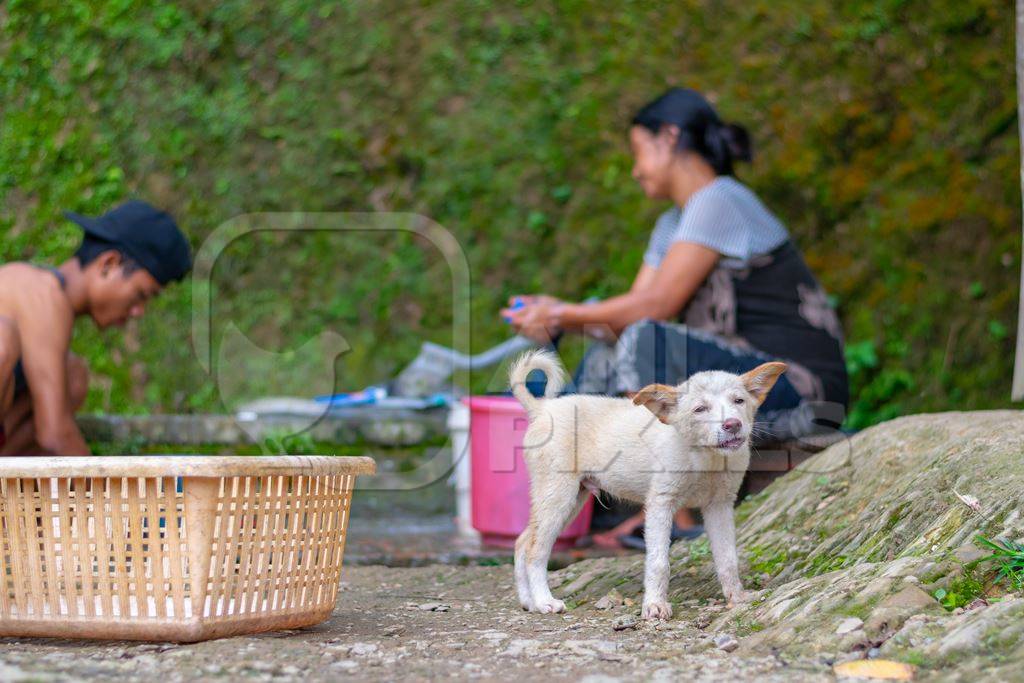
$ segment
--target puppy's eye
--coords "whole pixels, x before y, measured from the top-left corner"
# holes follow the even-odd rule
[[[738,397],[733,399],[734,404],[738,404],[737,405],[745,403],[745,399],[741,397]]]
[[[702,413],[707,411],[708,407],[705,405],[697,405],[693,410],[694,413]]]

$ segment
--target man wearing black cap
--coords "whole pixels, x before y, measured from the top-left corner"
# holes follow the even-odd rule
[[[118,326],[143,314],[147,303],[169,282],[182,279],[192,267],[189,244],[170,215],[141,201],[130,201],[95,219],[68,212],[65,216],[83,228],[85,235],[75,256],[56,268],[44,268],[24,263],[11,263],[0,267],[0,455],[40,454],[87,455],[89,450],[73,418],[85,399],[89,382],[86,363],[69,351],[74,318],[88,314],[100,328]]]

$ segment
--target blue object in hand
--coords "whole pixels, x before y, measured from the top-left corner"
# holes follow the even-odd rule
[[[521,297],[515,297],[511,306],[511,310],[518,310],[526,306],[525,305]],[[506,323],[511,323],[511,318],[505,316],[504,319]]]

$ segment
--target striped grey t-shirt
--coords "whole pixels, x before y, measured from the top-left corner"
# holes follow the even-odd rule
[[[673,207],[662,214],[657,221],[644,256],[644,263],[657,268],[673,244],[682,241],[697,243],[710,248],[725,256],[746,262],[754,255],[768,253],[788,240],[789,236],[785,227],[764,205],[750,189],[731,176],[718,176],[715,180],[692,195],[683,208]]]

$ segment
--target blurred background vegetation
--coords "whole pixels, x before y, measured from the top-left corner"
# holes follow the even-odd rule
[[[445,225],[465,247],[472,276],[472,346],[480,351],[509,334],[495,313],[510,294],[541,291],[570,298],[606,296],[629,286],[660,206],[645,200],[631,179],[626,132],[632,112],[671,84],[707,92],[725,116],[751,128],[758,158],[738,172],[786,222],[841,313],[848,336],[853,401],[849,424],[855,428],[907,412],[1004,406],[1008,403],[1021,245],[1012,3],[978,0],[573,2],[227,0],[156,2],[57,0],[10,0],[0,5],[0,259],[56,263],[71,255],[80,234],[60,211],[99,213],[134,195],[172,210],[196,247],[222,222],[249,211],[414,211]],[[307,395],[330,389],[333,372],[303,355],[301,347],[326,329],[343,336],[352,349],[337,359],[336,388],[349,391],[387,378],[414,356],[422,339],[451,344],[451,277],[437,248],[408,233],[270,233],[237,239],[217,263],[212,287],[215,343],[228,320],[260,347],[294,360],[287,372],[249,367],[232,399],[265,393]],[[123,331],[100,332],[81,322],[73,348],[88,358],[95,376],[88,409],[113,412],[220,411],[226,407],[191,350],[191,287],[176,285],[152,305],[147,317]],[[478,376],[474,389],[483,390],[498,380]]]

